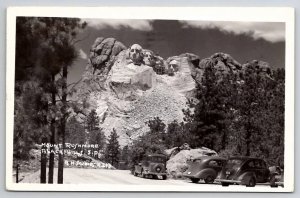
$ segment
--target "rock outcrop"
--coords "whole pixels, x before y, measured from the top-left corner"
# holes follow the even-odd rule
[[[144,49],[139,44],[134,44],[128,49],[120,42],[112,38],[97,38],[91,49],[90,60],[82,77],[82,81],[78,88],[77,98],[83,104],[87,103],[86,112],[94,108],[100,118],[100,126],[108,137],[114,128],[118,133],[121,146],[127,145],[142,134],[147,133],[149,129],[146,122],[155,117],[159,117],[166,124],[170,123],[175,120],[179,122],[183,121],[184,116],[182,110],[187,108],[187,101],[194,97],[195,88],[197,83],[201,84],[205,68],[212,67],[221,75],[231,72],[236,73],[243,72],[250,68],[269,75],[270,69],[267,63],[260,61],[255,61],[242,65],[233,59],[230,55],[223,53],[217,53],[208,58],[200,60],[199,56],[189,53],[185,53],[178,56],[169,57],[165,60],[150,50]]]
[[[250,70],[254,71],[258,74],[266,75],[270,77],[272,76],[272,70],[270,66],[267,62],[255,60],[252,61],[247,63],[246,63],[242,65],[242,71],[244,74],[246,70]]]
[[[106,50],[99,48],[109,45],[101,45],[106,39],[102,40],[97,39],[92,47],[93,51],[97,48],[100,57],[105,57],[106,63],[99,66],[98,62],[94,65],[95,62],[90,61],[83,76],[83,80],[80,86],[80,90],[77,95],[79,100],[87,102],[90,109],[95,109],[101,121],[100,126],[104,131],[107,137],[114,128],[118,133],[121,146],[129,144],[133,140],[150,130],[146,124],[146,122],[155,117],[160,117],[166,124],[175,120],[182,121],[184,116],[182,110],[186,108],[187,96],[195,87],[189,68],[189,63],[187,57],[178,57],[175,59],[179,61],[178,70],[174,76],[170,76],[158,73],[154,70],[162,67],[164,71],[168,63],[160,57],[155,55],[149,50],[142,49],[142,54],[144,59],[145,52],[150,52],[151,57],[138,63],[131,58],[140,56],[140,51],[134,52],[129,49],[122,47],[107,56],[108,53],[101,54]],[[117,41],[113,42],[119,46],[125,46]],[[96,59],[95,54],[91,54],[91,60]],[[135,55],[131,53],[139,53],[139,55]],[[107,41],[112,41],[112,38]]]
[[[202,148],[192,149],[184,149],[180,151],[180,152],[173,156],[167,161],[167,166],[166,164],[167,170],[167,171],[171,176],[175,178],[179,178],[182,177],[182,173],[187,170],[188,166],[187,162],[196,158],[203,156],[214,156],[218,154],[214,151],[210,149],[203,147]]]
[[[127,49],[125,45],[113,38],[106,38],[100,37],[95,40],[95,41],[91,48],[90,53],[90,62],[93,67],[94,67],[94,71],[98,69],[99,73],[106,74],[108,73],[114,61],[114,58],[122,51],[126,49]]]

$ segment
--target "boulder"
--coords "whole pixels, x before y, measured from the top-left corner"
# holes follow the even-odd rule
[[[166,164],[168,174],[175,178],[178,178],[182,177],[182,173],[186,171],[188,167],[187,161],[203,156],[213,156],[218,154],[214,151],[210,149],[203,147],[201,148],[186,150],[182,150],[178,153],[170,158],[167,162],[167,166]]]

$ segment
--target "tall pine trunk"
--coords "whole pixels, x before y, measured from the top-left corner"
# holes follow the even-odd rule
[[[53,146],[51,147],[50,148],[49,167],[48,178],[48,183],[53,183],[54,165],[54,146],[56,137],[55,122],[55,118],[52,118],[51,120],[50,129],[51,133],[50,144]],[[55,106],[56,104],[56,95],[54,87],[53,88],[51,95],[52,102],[52,106]],[[55,77],[53,74],[51,78],[52,82],[53,86],[54,86]]]
[[[46,179],[47,165],[47,153],[44,151],[48,148],[44,145],[43,144],[41,151],[41,166],[40,179],[40,183],[46,183]],[[47,142],[47,138],[43,138],[42,143],[46,144]]]
[[[60,126],[61,131],[60,136],[61,134],[62,146],[62,152],[59,153],[58,172],[58,184],[63,184],[63,177],[64,161],[64,157],[65,139],[65,135],[67,112],[66,113],[67,105],[67,77],[68,69],[67,65],[64,65],[63,70],[63,74],[62,93],[62,114],[63,116],[61,122],[61,128]]]

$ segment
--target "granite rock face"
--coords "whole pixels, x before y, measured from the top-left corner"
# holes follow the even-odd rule
[[[122,146],[128,145],[131,141],[148,132],[149,128],[146,124],[147,121],[156,117],[160,117],[166,124],[175,120],[182,121],[184,116],[182,110],[187,107],[187,93],[194,89],[193,79],[190,74],[189,67],[189,63],[186,57],[177,57],[181,65],[178,65],[179,69],[173,77],[163,73],[168,66],[167,62],[149,50],[143,48],[141,54],[134,56],[138,57],[142,54],[143,60],[138,63],[133,61],[134,54],[129,55],[132,49],[124,49],[124,45],[113,39],[97,39],[92,47],[90,61],[86,68],[77,96],[79,100],[87,102],[90,110],[95,108],[100,120],[100,126],[108,136],[114,128],[119,136],[119,141]],[[110,45],[114,42],[118,46],[114,53],[108,53],[106,49],[114,49],[115,45]],[[91,60],[106,60],[103,62],[94,62]],[[94,52],[99,52],[97,57]],[[107,45],[102,44],[107,42]]]
[[[100,37],[95,40],[95,41],[91,48],[90,53],[90,62],[92,66],[93,64],[94,70],[100,70],[102,74],[103,73],[108,73],[109,70],[115,57],[122,51],[126,49],[127,49],[125,45],[113,38],[106,38]]]
[[[91,109],[95,109],[100,119],[100,126],[108,137],[114,128],[119,136],[119,141],[121,146],[127,145],[140,136],[148,132],[149,128],[146,122],[155,117],[158,117],[166,124],[170,123],[175,120],[179,122],[183,121],[184,116],[182,109],[188,108],[187,103],[194,96],[197,83],[201,84],[201,80],[206,67],[214,67],[216,71],[221,76],[230,72],[237,73],[242,73],[249,69],[254,69],[263,73],[268,74],[270,69],[267,63],[260,61],[254,61],[242,65],[233,59],[230,55],[223,53],[216,53],[209,57],[200,60],[199,56],[189,53],[185,53],[178,56],[174,56],[164,59],[149,49],[143,49],[139,44],[134,44],[128,49],[120,42],[113,38],[103,38],[101,37],[96,39],[95,43],[91,46],[90,60],[82,77],[76,96],[79,102],[86,105],[85,111],[86,115]]]

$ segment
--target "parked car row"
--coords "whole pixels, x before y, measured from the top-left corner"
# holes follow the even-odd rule
[[[268,168],[266,163],[263,159],[250,157],[232,157],[228,159],[216,156],[204,156],[192,160],[188,162],[188,169],[183,174],[184,178],[189,178],[194,183],[198,183],[201,179],[206,183],[210,184],[217,182],[224,186],[228,186],[233,184],[244,185],[250,187],[254,187],[258,183],[268,184],[272,187],[283,186],[283,171],[277,168],[274,172]],[[134,166],[132,171],[135,176],[140,176],[144,178],[152,178],[165,179],[167,178],[166,165],[167,157],[160,154],[151,154],[146,156],[145,156],[143,160]]]

